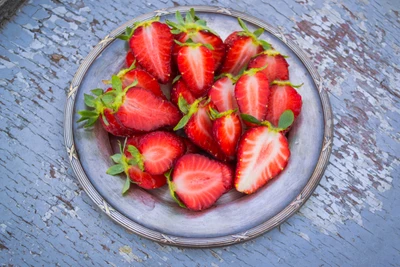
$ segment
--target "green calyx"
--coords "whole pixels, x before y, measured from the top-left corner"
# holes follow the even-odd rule
[[[285,110],[281,115],[279,119],[278,126],[276,127],[272,125],[273,124],[268,121],[259,121],[258,119],[251,115],[247,114],[241,114],[241,118],[246,121],[257,125],[264,126],[268,127],[270,130],[278,132],[284,131],[292,125],[294,121],[294,114],[292,110]]]
[[[129,177],[129,168],[132,166],[137,166],[140,170],[144,171],[143,157],[140,153],[137,148],[131,145],[126,146],[127,139],[126,138],[123,146],[119,142],[120,153],[115,154],[111,156],[111,158],[115,164],[107,169],[106,173],[112,175],[116,175],[120,174],[124,172],[126,174],[127,178],[122,191],[122,195],[126,193],[130,187],[131,181]],[[131,157],[126,157],[124,153],[125,149],[131,154]]]
[[[171,169],[163,175],[166,177],[168,186],[169,187],[169,191],[171,196],[178,205],[183,208],[186,208],[186,206],[180,201],[175,192],[175,185],[171,179],[172,169]]]
[[[209,116],[211,120],[216,120],[216,119],[231,115],[232,114],[237,112],[237,109],[225,111],[223,112],[219,112],[211,107],[209,107]]]
[[[117,38],[122,40],[129,41],[133,34],[136,29],[141,26],[145,27],[150,25],[154,22],[160,21],[158,20],[161,18],[157,17],[153,17],[155,18],[148,20],[139,22],[135,22],[132,26],[133,27],[126,27],[125,31],[126,32],[116,37]]]
[[[170,26],[172,28],[171,32],[172,34],[176,34],[185,33],[189,35],[189,38],[196,34],[197,32],[202,31],[207,31],[214,34],[218,36],[218,34],[210,28],[207,25],[206,21],[202,20],[198,17],[195,14],[195,12],[193,8],[188,12],[187,12],[185,17],[184,19],[179,11],[176,12],[175,17],[177,22],[173,22],[169,20],[166,20],[166,24]]]
[[[219,75],[214,78],[214,81],[216,81],[224,77],[228,77],[232,82],[234,84],[236,83],[239,78],[240,78],[241,74],[240,74],[236,76],[231,75],[233,74],[227,73],[223,73]]]
[[[303,86],[304,84],[305,83],[298,84],[300,85],[295,85],[293,84],[289,81],[282,81],[276,80],[272,82],[272,85],[285,86],[290,86],[294,88],[298,88],[297,89]]]
[[[80,118],[77,122],[87,121],[85,122],[87,123],[83,126],[86,128],[93,126],[98,119],[101,114],[103,114],[105,108],[102,102],[102,96],[104,93],[102,89],[98,88],[97,89],[91,90],[92,95],[86,94],[84,94],[84,101],[86,105],[86,106],[90,108],[90,110],[84,110],[78,111],[78,113],[81,117]],[[107,125],[108,123],[104,116],[102,116],[105,123]]]
[[[122,82],[120,78],[116,75],[113,75],[111,79],[112,90],[108,92],[105,93],[102,98],[103,102],[106,107],[112,109],[115,113],[119,108],[119,107],[123,104],[126,93],[129,89],[137,85],[138,82],[136,78],[133,83],[128,86],[124,88],[122,88]]]
[[[173,130],[176,131],[183,128],[188,122],[189,120],[192,116],[194,114],[198,111],[199,105],[206,98],[202,98],[196,99],[190,106],[182,95],[179,95],[178,101],[178,105],[180,110],[183,114],[185,114],[174,128]],[[209,103],[208,102],[207,100],[204,104],[205,104]]]
[[[136,69],[136,61],[135,59],[129,68],[122,69],[115,75],[119,78],[122,79],[126,73],[127,73],[132,70]],[[112,80],[103,80],[101,81],[105,84],[112,84]]]
[[[269,50],[271,49],[271,45],[267,42],[264,40],[259,39],[259,38],[262,34],[264,32],[264,28],[260,28],[254,31],[255,32],[250,32],[250,31],[247,26],[242,20],[243,19],[238,18],[238,22],[243,31],[238,34],[241,36],[247,36],[251,37],[254,43],[262,46],[264,50]]]
[[[267,63],[265,66],[258,68],[252,68],[243,72],[242,75],[247,75],[252,76],[256,74],[256,73],[261,71],[265,69],[268,65]]]
[[[190,39],[189,39],[184,43],[180,42],[176,40],[174,40],[177,45],[178,43],[178,45],[183,47],[184,46],[192,47],[196,48],[197,47],[204,46],[210,50],[214,50],[214,47],[210,44],[206,43],[206,44],[199,43],[195,43]]]

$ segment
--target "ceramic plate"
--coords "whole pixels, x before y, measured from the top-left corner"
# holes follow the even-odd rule
[[[156,11],[136,18],[122,25],[107,36],[95,47],[80,66],[71,84],[65,110],[65,141],[72,167],[83,188],[97,205],[114,220],[138,235],[160,242],[183,246],[206,247],[227,245],[251,239],[277,226],[297,211],[312,193],[318,184],[327,165],[332,143],[332,115],[328,97],[321,78],[316,71],[311,62],[297,45],[290,38],[268,24],[254,17],[230,9],[207,6],[193,6],[197,14],[224,39],[232,32],[240,29],[236,17],[242,18],[251,30],[261,27],[266,30],[261,37],[269,42],[282,53],[289,56],[288,60],[291,80],[295,84],[305,83],[299,91],[303,100],[303,108],[288,137],[290,145],[291,155],[287,168],[275,179],[252,195],[242,195],[233,190],[222,197],[213,208],[200,212],[192,212],[181,208],[173,202],[166,187],[148,192],[133,185],[128,194],[123,197],[120,192],[126,179],[107,175],[106,170],[112,163],[109,156],[114,153],[111,140],[99,123],[91,130],[84,129],[81,123],[75,123],[79,117],[75,111],[85,109],[83,94],[97,87],[105,88],[101,81],[115,73],[123,67],[127,49],[126,42],[114,38],[135,22],[145,20],[155,16],[160,16],[162,21],[169,19],[174,20],[175,11],[187,12],[192,6],[181,6]]]

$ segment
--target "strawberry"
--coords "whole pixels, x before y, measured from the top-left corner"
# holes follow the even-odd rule
[[[225,190],[224,193],[226,193],[230,191],[234,186],[234,169],[232,166],[222,163],[220,163],[221,169],[222,167],[223,182]]]
[[[118,36],[120,39],[129,40],[129,45],[134,56],[142,67],[146,70],[161,83],[165,84],[170,80],[171,72],[171,55],[173,44],[173,36],[170,31],[170,28],[164,23],[159,22],[159,17],[155,18],[155,19],[137,23],[133,29],[128,27],[125,35]]]
[[[210,117],[213,121],[212,129],[214,138],[217,142],[221,149],[227,157],[233,159],[236,155],[236,147],[242,132],[242,127],[240,119],[236,111],[238,110],[231,110],[220,113],[210,107]]]
[[[178,106],[178,100],[180,95],[185,99],[188,104],[192,104],[196,99],[188,88],[185,82],[180,78],[182,76],[176,76],[178,77],[173,80],[179,79],[173,83],[173,86],[171,92],[171,102]]]
[[[200,44],[196,44],[189,42],[183,44],[177,41],[176,42],[182,46],[179,52],[177,60],[178,68],[183,80],[186,84],[191,92],[197,97],[203,96],[205,94],[212,84],[214,79],[214,67],[215,63],[211,52],[209,48],[211,48],[207,43],[206,45]]]
[[[136,63],[136,59],[134,55],[133,54],[132,50],[129,50],[126,55],[125,61],[126,65],[129,68],[135,61]],[[138,66],[137,67],[138,69],[142,69]],[[137,63],[136,65],[138,65]]]
[[[238,108],[236,100],[234,94],[236,79],[229,74],[225,75],[227,76],[222,77],[215,82],[212,86],[208,93],[209,97],[216,107],[219,112],[222,112]]]
[[[252,33],[249,30],[242,20],[238,17],[239,25],[242,27],[243,31],[238,32],[228,37],[225,43],[226,47],[226,57],[224,62],[220,71],[222,73],[229,73],[235,76],[239,74],[242,70],[246,68],[248,63],[252,57],[263,51],[265,49],[270,49],[270,44],[263,40],[257,39],[263,32],[262,28],[258,29]]]
[[[193,8],[186,15],[184,20],[182,16],[178,10],[176,13],[176,17],[177,23],[170,21],[166,21],[167,24],[172,27],[171,32],[176,35],[175,40],[184,43],[190,39],[195,43],[210,44],[214,49],[211,51],[215,62],[214,66],[214,70],[217,70],[220,66],[225,55],[225,46],[222,40],[218,35],[218,34],[208,27],[206,26],[206,22],[197,18]],[[173,57],[177,63],[178,53],[181,47],[175,43],[173,50]]]
[[[267,112],[267,108],[269,93],[269,83],[267,78],[265,74],[260,71],[262,69],[251,69],[244,72],[242,76],[238,80],[235,87],[235,95],[239,108],[240,112],[251,115],[255,117],[259,120],[264,120]]]
[[[240,192],[251,194],[267,183],[271,179],[278,175],[284,169],[288,162],[290,154],[289,145],[287,140],[282,131],[288,128],[293,122],[294,117],[291,111],[287,109],[280,119],[279,128],[275,128],[267,121],[261,122],[255,118],[246,114],[242,114],[243,119],[260,126],[252,128],[245,132],[240,141],[238,146],[236,171],[235,176],[235,188]]]
[[[154,175],[158,175],[162,174],[170,169],[175,160],[184,154],[185,150],[185,146],[179,137],[172,133],[163,131],[157,131],[145,135],[140,138],[139,144],[136,148],[139,150],[136,153],[137,160],[142,161],[138,164],[144,164],[144,170],[148,173]]]
[[[162,97],[160,98],[166,99],[166,98],[161,89],[156,79],[144,70],[138,69],[136,66],[137,63],[134,61],[129,68],[123,69],[118,72],[117,77],[121,79],[123,89],[131,84],[137,79],[137,86],[148,90],[152,92],[157,96]],[[103,83],[107,84],[111,84],[111,80],[103,80]]]
[[[181,137],[181,141],[185,144],[186,150],[185,149],[185,154],[190,154],[197,153],[201,152],[200,148],[197,146],[189,139],[185,137]]]
[[[266,50],[261,53],[254,58],[250,61],[248,67],[251,68],[259,68],[267,66],[262,72],[267,76],[270,83],[276,80],[289,80],[289,71],[288,69],[289,65],[286,60],[284,56],[281,55],[278,51],[274,50]]]
[[[301,112],[302,104],[302,100],[301,96],[293,87],[299,88],[301,85],[297,86],[292,84],[288,81],[274,81],[270,88],[270,92],[269,103],[267,112],[266,116],[266,120],[270,121],[274,126],[278,126],[279,119],[282,114],[285,110],[291,110],[294,114],[294,119],[296,119]]]
[[[94,110],[82,110],[77,112],[82,116],[77,122],[86,121],[85,128],[92,127],[99,118],[102,125],[105,130],[110,133],[116,136],[120,136],[125,137],[133,135],[135,131],[124,126],[115,116],[112,109],[104,107],[102,100],[104,93],[102,89],[95,89],[91,91],[93,95],[84,94],[84,100],[86,105]],[[109,87],[106,92],[113,90]]]
[[[206,101],[202,98],[198,99],[190,105],[181,97],[179,99],[179,107],[182,113],[185,114],[179,122],[174,129],[175,131],[183,128],[187,136],[193,143],[212,155],[213,156],[225,162],[227,159],[226,157],[219,147],[218,143],[214,140],[212,130],[212,122],[208,115],[208,111],[212,103]]]
[[[181,206],[186,206],[189,210],[200,211],[209,208],[215,203],[226,190],[224,185],[223,176],[223,170],[219,162],[197,154],[187,154],[178,159],[172,174],[172,181],[169,174],[167,174],[167,178],[171,194],[173,198],[178,200]]]
[[[126,173],[126,181],[122,190],[122,194],[126,193],[130,187],[130,183],[134,183],[141,187],[145,189],[153,189],[158,188],[166,184],[166,179],[164,175],[152,175],[146,172],[144,172],[142,166],[138,165],[134,155],[136,151],[132,145],[127,145],[127,143],[136,143],[137,141],[134,136],[134,139],[129,139],[122,147],[120,143],[120,153],[115,154],[110,158],[114,161],[115,165],[112,166],[107,170],[107,174],[116,175],[122,173]]]

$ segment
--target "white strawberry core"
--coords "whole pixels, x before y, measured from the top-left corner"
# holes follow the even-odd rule
[[[197,88],[203,88],[204,86],[204,78],[205,80],[204,74],[207,70],[204,70],[203,60],[203,56],[200,49],[192,48],[188,50],[187,56],[187,60],[189,64],[191,70],[196,70],[196,74],[194,76],[195,82],[197,86]]]

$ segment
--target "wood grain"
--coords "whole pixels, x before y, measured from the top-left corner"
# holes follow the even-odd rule
[[[241,266],[277,265],[296,266],[399,266],[400,258],[400,185],[399,181],[400,129],[399,52],[400,2],[371,0],[331,1],[315,0],[271,2],[257,0],[244,2],[230,1],[121,1],[42,0],[28,2],[0,31],[0,172],[1,176],[0,199],[0,264],[18,266],[60,265],[65,266],[96,265],[101,266],[142,265],[191,266],[195,265],[222,266],[234,265]],[[63,144],[63,109],[71,79],[79,64],[92,48],[112,30],[133,17],[164,7],[190,4],[214,5],[228,7],[245,12],[265,20],[294,37],[293,41],[306,51],[324,79],[324,84],[329,93],[334,115],[335,133],[332,156],[324,177],[314,194],[298,213],[278,228],[254,240],[242,244],[216,249],[184,249],[154,243],[127,232],[113,222],[95,206],[83,191],[72,173]]]

